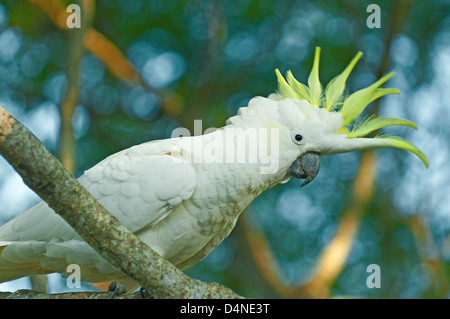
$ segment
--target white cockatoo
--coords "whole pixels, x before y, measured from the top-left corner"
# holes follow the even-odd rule
[[[416,128],[415,124],[407,120],[373,116],[361,121],[356,120],[369,103],[385,94],[398,93],[396,89],[380,88],[394,73],[387,74],[370,86],[348,96],[344,94],[346,80],[362,54],[358,53],[342,73],[332,80],[323,91],[318,74],[320,48],[316,48],[315,57],[307,86],[298,82],[288,70],[285,80],[277,69],[278,91],[267,98],[255,97],[221,128],[200,136],[184,136],[144,143],[111,155],[84,173],[78,180],[98,201],[124,225],[163,257],[181,269],[189,268],[204,258],[229,235],[242,211],[262,192],[276,184],[285,182],[291,177],[305,179],[303,185],[312,181],[318,173],[321,156],[382,147],[391,147],[405,149],[417,155],[428,168],[427,158],[419,149],[401,138],[380,135],[369,138],[363,137],[379,129],[391,125],[403,125]],[[80,267],[82,281],[101,282],[115,280],[127,284],[127,277],[98,254],[59,216],[44,202],[42,202],[0,227],[0,282],[35,274],[67,273],[67,265],[76,264]]]

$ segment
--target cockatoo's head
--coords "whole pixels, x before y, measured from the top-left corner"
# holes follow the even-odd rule
[[[258,122],[268,127],[279,127],[280,156],[288,160],[287,174],[293,177],[306,179],[302,186],[307,184],[315,178],[319,170],[321,156],[382,147],[391,147],[405,149],[417,155],[428,168],[428,162],[426,156],[416,147],[410,143],[398,137],[379,135],[372,137],[364,137],[381,128],[392,125],[403,125],[416,129],[416,125],[407,120],[372,115],[363,120],[358,121],[359,116],[368,104],[384,95],[392,93],[400,94],[397,89],[379,87],[395,74],[389,73],[367,88],[358,91],[348,96],[344,94],[346,80],[363,53],[359,52],[341,74],[334,78],[323,90],[319,80],[318,72],[320,48],[316,48],[313,67],[308,79],[308,86],[297,81],[289,70],[285,80],[277,68],[278,86],[277,94],[272,94],[268,99],[260,97],[251,100],[248,107],[240,109],[238,117],[230,118],[231,122],[243,121],[252,126],[252,118],[258,118]]]

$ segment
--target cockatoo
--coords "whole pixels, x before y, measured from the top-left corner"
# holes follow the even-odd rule
[[[108,157],[79,177],[79,181],[103,206],[131,231],[163,257],[182,270],[187,269],[202,260],[230,234],[243,210],[262,192],[274,185],[286,182],[291,177],[305,179],[302,186],[312,181],[318,173],[322,156],[382,147],[390,147],[408,150],[417,155],[428,168],[427,158],[417,147],[398,137],[382,136],[364,137],[378,129],[391,125],[401,125],[416,128],[415,124],[407,120],[375,116],[358,121],[358,117],[369,103],[387,94],[400,92],[391,88],[380,88],[394,73],[387,74],[373,84],[348,96],[344,94],[346,80],[363,53],[358,53],[344,70],[323,89],[319,80],[319,66],[320,48],[316,48],[312,70],[308,79],[308,86],[297,81],[289,70],[283,78],[277,68],[278,89],[268,97],[255,97],[249,101],[248,106],[240,108],[237,115],[228,119],[224,127],[200,136],[178,136],[168,139],[148,142],[119,152]],[[76,264],[80,267],[82,281],[101,282],[116,280],[131,287],[130,279],[100,256],[59,216],[44,202],[42,202],[0,227],[0,282],[35,274],[67,273],[67,265]]]

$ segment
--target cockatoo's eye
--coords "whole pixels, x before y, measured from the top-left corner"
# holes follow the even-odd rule
[[[305,139],[303,137],[302,133],[301,133],[298,131],[292,131],[291,134],[291,138],[294,143],[298,145],[301,145],[305,143]]]
[[[292,141],[296,144],[300,145],[305,143],[303,136],[300,132],[296,131],[292,131],[291,134]]]

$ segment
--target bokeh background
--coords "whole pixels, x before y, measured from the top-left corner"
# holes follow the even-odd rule
[[[315,46],[322,47],[320,74],[323,85],[339,73],[360,49],[364,54],[348,82],[350,92],[365,87],[392,69],[398,74],[386,86],[398,88],[402,95],[387,96],[370,106],[366,112],[409,119],[418,125],[418,131],[403,127],[386,128],[385,133],[401,136],[415,144],[429,157],[430,168],[426,169],[418,158],[406,151],[391,149],[352,153],[323,158],[319,176],[305,188],[300,189],[298,179],[273,187],[254,201],[243,214],[235,230],[212,254],[187,272],[192,277],[221,283],[248,297],[279,298],[349,297],[366,298],[450,298],[450,167],[448,163],[450,148],[450,0],[344,1],[279,1],[257,0],[222,1],[136,0],[88,0],[83,2],[50,0],[1,0],[0,5],[0,105],[31,129],[76,177],[111,153],[146,141],[170,137],[174,128],[183,127],[193,130],[194,119],[203,119],[203,129],[221,126],[255,95],[268,96],[276,87],[275,67],[284,72],[290,69],[301,82],[305,82],[310,70]],[[40,200],[0,156],[0,224],[6,222]],[[68,30],[66,26],[66,8],[71,2],[82,5],[83,28]],[[378,4],[381,10],[381,28],[367,28],[367,5]],[[381,288],[367,288],[369,264],[379,264],[381,272]],[[0,284],[0,291],[31,288],[29,278]],[[48,280],[49,292],[65,291],[65,281],[58,275],[49,275]],[[94,289],[85,284],[82,289]]]

